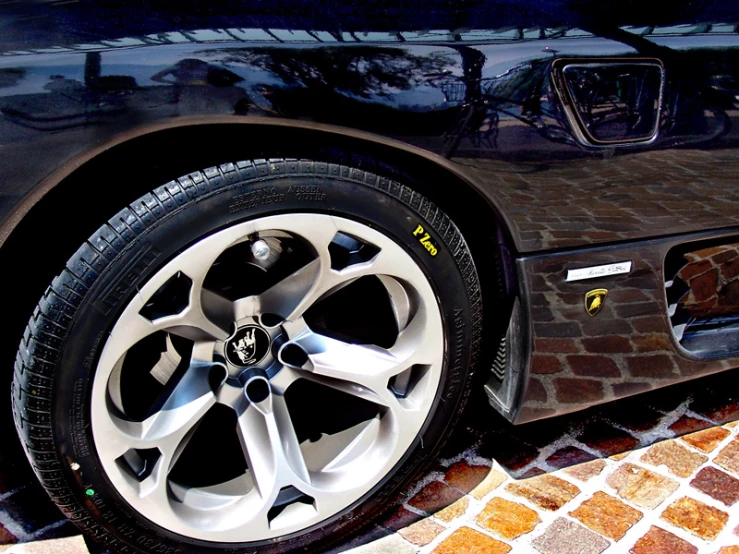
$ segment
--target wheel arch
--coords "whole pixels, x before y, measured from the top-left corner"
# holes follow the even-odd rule
[[[124,206],[172,178],[218,164],[239,159],[303,157],[342,163],[407,182],[440,206],[457,223],[469,245],[480,274],[485,307],[512,296],[517,284],[512,258],[514,247],[503,214],[456,164],[431,152],[394,140],[363,132],[322,124],[261,118],[180,118],[175,121],[136,128],[77,156],[60,167],[27,195],[0,229],[0,267],[10,267],[14,261],[23,260],[23,272],[2,272],[0,281],[6,290],[16,291],[9,314],[14,333],[19,339],[27,318],[46,287],[76,250],[102,223]],[[504,333],[487,317],[486,332]],[[8,355],[14,355],[15,341],[10,339]],[[496,318],[496,322],[508,323],[507,315]],[[11,363],[3,346],[0,357]],[[490,367],[489,360],[482,360],[480,368]]]

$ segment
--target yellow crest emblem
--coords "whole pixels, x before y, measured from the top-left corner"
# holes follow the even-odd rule
[[[606,299],[608,293],[608,289],[595,289],[586,293],[585,298],[585,309],[589,316],[595,316],[601,309]]]

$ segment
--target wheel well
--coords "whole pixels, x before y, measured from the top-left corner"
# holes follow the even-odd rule
[[[516,280],[511,273],[502,269],[510,243],[505,226],[494,208],[468,183],[449,169],[423,156],[381,143],[311,129],[268,125],[206,124],[162,130],[139,136],[111,147],[86,162],[54,186],[34,205],[11,233],[0,250],[0,267],[17,269],[0,273],[0,282],[11,297],[5,311],[10,340],[0,346],[0,359],[7,368],[11,366],[16,347],[28,318],[45,289],[80,245],[106,220],[145,193],[176,177],[211,166],[230,161],[273,157],[318,159],[345,164],[390,177],[411,185],[444,209],[460,228],[472,251],[483,285],[484,307],[501,301],[504,291],[514,290]],[[496,309],[496,321],[507,323],[507,319]]]

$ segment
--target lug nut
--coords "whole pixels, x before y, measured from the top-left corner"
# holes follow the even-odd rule
[[[261,239],[252,242],[251,249],[253,255],[257,260],[262,261],[266,260],[269,256],[271,252],[271,248],[267,242]]]

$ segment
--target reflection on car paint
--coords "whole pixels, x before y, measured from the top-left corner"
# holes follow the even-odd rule
[[[523,290],[530,291],[522,326],[530,324],[531,364],[522,369],[515,387],[523,396],[518,422],[580,408],[666,383],[732,367],[738,360],[693,360],[682,351],[668,314],[662,257],[681,241],[629,242],[739,226],[737,181],[739,102],[739,37],[735,23],[718,17],[715,22],[685,25],[621,25],[594,29],[558,22],[543,26],[524,21],[496,28],[474,25],[443,29],[430,18],[427,30],[346,27],[304,28],[277,25],[171,28],[113,35],[110,28],[59,42],[53,33],[29,44],[18,39],[0,58],[0,146],[5,154],[0,173],[0,225],[7,225],[16,199],[22,198],[51,172],[96,144],[104,144],[133,129],[190,116],[226,116],[252,124],[245,116],[318,123],[373,132],[445,157],[507,221]],[[617,58],[626,62],[649,57],[664,63],[665,80],[656,140],[650,145],[595,149],[579,140],[552,82],[552,66],[562,60]],[[583,310],[583,296],[599,282],[566,282],[568,269],[617,263],[632,259],[632,272],[601,278],[610,295],[595,318]],[[575,250],[616,243],[606,251]],[[688,296],[681,309],[697,309]],[[28,165],[29,154],[43,161]],[[598,96],[599,106],[613,94]],[[498,408],[513,407],[503,398]],[[583,111],[593,110],[585,98]]]

